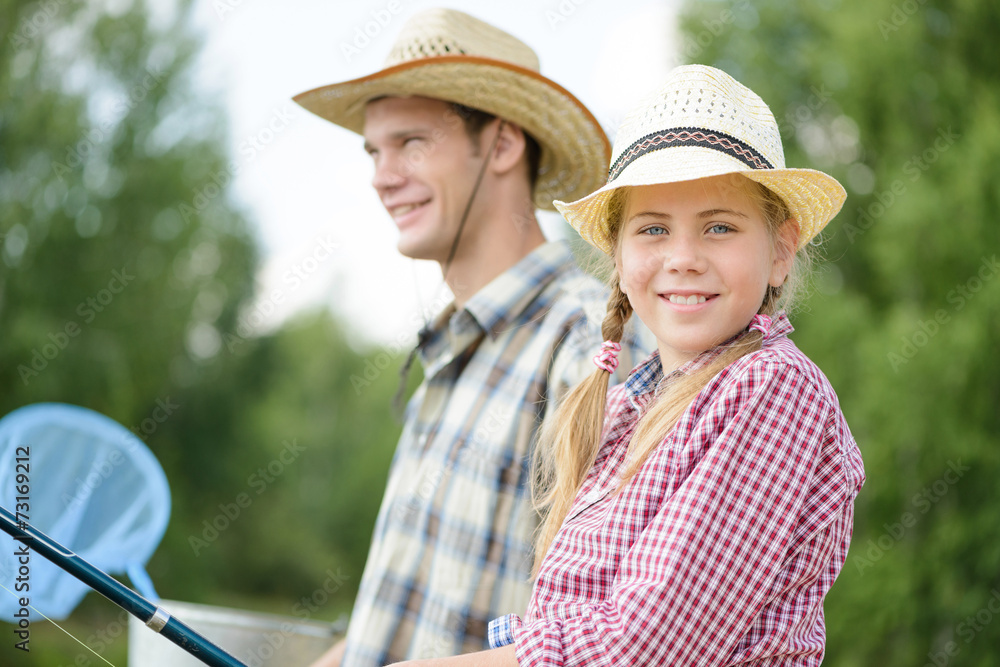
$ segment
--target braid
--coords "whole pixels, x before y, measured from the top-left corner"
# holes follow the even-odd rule
[[[610,373],[598,368],[571,391],[561,403],[555,414],[544,422],[534,454],[534,473],[532,487],[532,501],[542,517],[535,541],[535,573],[567,514],[579,489],[593,465],[600,447]],[[620,343],[633,309],[620,284],[620,278],[615,270],[610,277],[611,290],[601,331],[603,340]],[[627,189],[618,189],[609,198],[604,216],[610,230],[616,235],[627,205]]]
[[[604,418],[604,411],[610,373],[600,368],[573,389],[563,401],[553,417],[545,421],[535,453],[535,476],[532,488],[532,496],[536,508],[544,517],[536,539],[536,570],[570,508],[578,490],[583,483],[596,458],[601,442]],[[605,317],[602,323],[602,335],[605,341],[620,342],[632,311],[628,298],[621,290],[618,275],[612,275],[612,286]]]
[[[602,333],[603,339],[619,343],[622,339],[626,324],[632,313],[632,307],[627,297],[620,287],[620,280],[616,275],[613,280],[613,284],[608,302],[606,315],[602,323]]]

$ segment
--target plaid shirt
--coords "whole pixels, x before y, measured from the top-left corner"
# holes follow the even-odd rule
[[[344,667],[377,665],[408,658],[440,657],[487,648],[487,622],[502,612],[525,609],[531,592],[532,541],[538,518],[531,507],[527,482],[530,447],[543,416],[554,409],[554,400],[596,369],[591,360],[601,345],[600,325],[606,310],[607,291],[595,279],[578,270],[565,243],[547,243],[475,294],[460,312],[449,306],[435,321],[420,354],[426,378],[408,405],[404,429],[396,452],[348,632]],[[630,340],[621,354],[621,377],[640,356]]]
[[[709,352],[664,380],[658,355],[654,353],[610,393],[602,448],[541,568],[525,621],[509,616],[491,624],[495,647],[514,640],[519,665],[820,665],[826,641],[822,601],[845,561],[852,531],[853,501],[864,480],[862,459],[826,377],[786,337],[792,328],[783,314],[775,319],[761,351],[742,357],[713,378],[621,493],[614,493],[638,416],[662,386],[714,356]]]

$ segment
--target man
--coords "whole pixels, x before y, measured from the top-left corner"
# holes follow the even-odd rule
[[[373,186],[399,230],[398,250],[408,257],[438,261],[455,301],[420,333],[417,349],[426,377],[409,404],[346,639],[334,647],[317,665],[370,666],[403,659],[451,655],[486,648],[486,624],[497,615],[524,610],[530,594],[531,546],[537,521],[528,496],[531,446],[542,419],[569,388],[595,369],[590,359],[601,346],[601,325],[607,294],[596,281],[578,270],[565,243],[546,243],[535,217],[535,207],[552,209],[552,199],[574,200],[601,185],[609,155],[608,141],[594,117],[568,92],[539,74],[535,52],[515,38],[458,10],[432,10],[416,15],[404,27],[383,69],[366,77],[309,91],[294,98],[306,109],[362,135],[375,167]],[[621,378],[639,357],[631,339],[622,354]]]

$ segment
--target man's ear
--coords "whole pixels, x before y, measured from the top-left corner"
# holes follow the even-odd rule
[[[505,173],[517,167],[526,151],[526,138],[523,130],[520,126],[506,121],[496,123],[496,127],[491,127],[483,131],[481,139],[486,143],[484,150],[488,150],[495,137],[496,143],[490,161],[490,168],[496,173]]]
[[[775,238],[774,257],[769,282],[771,286],[777,287],[783,284],[792,268],[799,238],[799,225],[797,220],[790,218],[784,221]]]

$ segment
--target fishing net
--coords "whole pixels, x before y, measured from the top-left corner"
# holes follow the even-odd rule
[[[64,404],[44,403],[22,407],[0,419],[0,505],[107,574],[127,574],[135,590],[150,601],[159,600],[144,567],[164,534],[172,505],[167,480],[157,460],[138,437],[118,423],[89,409]],[[0,532],[0,582],[7,590],[0,590],[0,619],[11,621],[22,607],[21,598],[29,599],[31,619],[39,618],[37,611],[52,619],[65,619],[91,588],[31,550],[25,558],[23,544]]]

